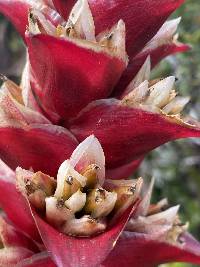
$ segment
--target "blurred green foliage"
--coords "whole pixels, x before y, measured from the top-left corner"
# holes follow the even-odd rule
[[[155,198],[157,199],[167,196],[172,204],[179,203],[181,204],[181,213],[184,220],[190,220],[190,229],[194,234],[200,238],[200,141],[196,139],[192,139],[190,140],[178,141],[164,145],[150,154],[148,158],[143,165],[141,171],[149,176],[153,175],[157,178]],[[153,76],[164,76],[174,74],[178,79],[177,88],[181,95],[191,95],[191,101],[185,111],[195,117],[200,119],[200,108],[199,104],[200,98],[200,1],[188,0],[172,17],[182,16],[182,20],[179,29],[179,41],[190,44],[192,48],[189,52],[172,57],[170,57],[161,63],[153,72]]]
[[[191,139],[193,140],[179,141],[167,144],[152,152],[146,159],[137,174],[150,179],[153,175],[156,179],[156,183],[153,200],[156,201],[167,196],[171,205],[181,204],[181,216],[184,221],[190,221],[190,230],[196,237],[200,239],[200,140]],[[182,95],[191,95],[191,102],[185,111],[200,120],[200,27],[200,0],[187,0],[185,4],[172,16],[174,17],[181,16],[182,20],[179,29],[179,41],[190,44],[192,48],[189,52],[168,58],[161,63],[153,72],[152,77],[175,75],[178,79],[177,88]],[[21,40],[8,22],[0,16],[0,49],[4,60],[0,64],[0,71],[6,74],[17,81],[21,72],[25,57],[25,51]],[[163,267],[190,267],[195,265],[173,263],[161,266]],[[2,43],[1,38],[4,38]]]
[[[180,210],[182,221],[190,221],[190,231],[200,240],[200,141],[195,138],[190,140],[178,141],[164,145],[150,154],[142,165],[139,174],[145,177],[155,176],[156,180],[156,184],[154,194],[154,201],[158,200],[167,196],[169,200],[170,204],[181,204],[181,210]],[[180,41],[191,45],[191,49],[189,52],[168,58],[161,63],[153,72],[153,77],[170,75],[174,74],[178,79],[177,88],[181,95],[191,95],[191,101],[185,111],[200,120],[200,32],[200,1],[192,0],[187,0],[185,4],[172,16],[174,17],[181,16],[182,18],[178,31]],[[162,265],[162,267],[194,267],[195,265],[179,263]]]

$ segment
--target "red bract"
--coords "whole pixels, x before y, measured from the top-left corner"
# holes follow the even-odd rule
[[[27,42],[30,59],[30,63],[34,74],[40,86],[35,92],[39,97],[43,106],[47,111],[52,110],[65,120],[76,115],[79,111],[94,99],[105,98],[109,96],[122,73],[125,68],[125,64],[118,59],[102,52],[95,53],[95,46],[94,50],[80,47],[72,42],[67,40],[60,40],[50,36],[40,35],[35,36],[27,36]]]
[[[58,266],[65,266],[74,267],[80,265],[84,267],[91,266],[98,266],[106,259],[108,255],[112,250],[120,235],[128,219],[130,211],[119,220],[115,226],[108,230],[106,232],[95,237],[85,238],[76,238],[64,235],[60,233],[47,224],[36,215],[35,220],[45,246],[49,252],[51,251],[53,259]]]
[[[0,236],[1,240],[0,259],[0,266],[8,266],[12,267],[17,266],[31,267],[29,266],[35,267],[37,266],[52,267],[56,266],[51,259],[47,252],[40,252],[39,247],[29,238],[22,232],[18,230],[13,226],[8,223],[6,218],[0,217]]]
[[[58,0],[52,0],[54,5],[57,10],[65,19],[69,17],[68,16],[72,8],[76,2],[76,0],[69,0],[65,1],[61,0],[62,1]]]
[[[123,165],[124,163],[128,163],[132,160],[136,159],[145,153],[171,140],[179,138],[200,136],[200,129],[195,125],[190,127],[181,123],[177,123],[173,119],[149,112],[140,109],[132,108],[122,105],[120,101],[113,99],[109,100],[102,100],[91,103],[73,122],[72,120],[70,129],[78,139],[80,141],[84,140],[88,135],[93,134],[100,140],[105,152],[108,167],[112,168]],[[113,135],[116,131],[117,135]]]
[[[123,265],[126,266],[149,267],[153,267],[159,265],[162,261],[162,263],[173,262],[192,262],[198,265],[200,264],[200,246],[195,239],[188,234],[183,235],[182,239],[185,243],[182,247],[178,247],[151,239],[147,235],[135,233],[127,232],[125,231],[120,238],[116,247],[109,256],[102,266],[109,267],[115,266],[119,267]]]
[[[47,171],[50,175],[55,173],[55,171],[59,165],[64,159],[70,155],[77,143],[75,139],[72,138],[66,130],[52,125],[32,125],[26,128],[22,128],[16,127],[17,128],[5,127],[0,129],[1,141],[0,140],[1,157],[5,162],[9,162],[10,167],[14,169],[19,165],[19,161],[24,167],[28,168],[32,167],[35,170],[42,170]],[[48,164],[50,159],[53,164]],[[48,159],[45,161],[44,159]]]

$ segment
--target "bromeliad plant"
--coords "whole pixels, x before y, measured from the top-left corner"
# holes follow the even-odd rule
[[[187,224],[182,224],[177,214],[178,206],[170,208],[165,200],[150,206],[150,200],[153,182],[148,191],[141,193],[142,178],[135,180],[125,180],[141,162],[146,153],[166,142],[179,138],[200,136],[199,123],[181,113],[189,98],[177,96],[174,76],[163,79],[150,80],[150,70],[164,57],[173,53],[186,51],[188,46],[178,42],[176,31],[181,18],[166,21],[167,17],[184,1],[178,0],[116,0],[112,1],[84,0],[48,0],[44,1],[18,0],[0,0],[0,11],[10,18],[22,36],[27,47],[27,61],[19,87],[2,74],[3,83],[0,93],[0,156],[2,160],[0,167],[0,204],[7,215],[1,222],[1,240],[2,246],[0,264],[4,266],[89,266],[153,266],[170,261],[184,261],[200,264],[200,244],[187,233]]]

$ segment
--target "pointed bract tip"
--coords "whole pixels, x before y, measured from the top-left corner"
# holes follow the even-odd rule
[[[98,180],[101,185],[103,184],[105,177],[105,157],[103,149],[99,141],[94,135],[91,135],[84,140],[84,141],[79,144],[72,154],[70,160],[71,165],[75,168],[79,170],[81,172],[85,170],[88,166],[92,164],[96,164],[99,167],[98,172]]]
[[[170,76],[166,78],[161,81],[166,81],[167,84],[168,82],[169,87],[173,87],[174,84],[176,79],[175,76]]]
[[[173,19],[166,22],[164,25],[166,25],[166,29],[170,31],[172,33],[170,34],[175,34],[176,31],[179,24],[180,24],[181,18],[182,17],[178,17],[178,18]]]

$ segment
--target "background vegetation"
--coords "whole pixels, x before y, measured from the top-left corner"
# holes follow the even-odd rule
[[[181,216],[184,222],[190,220],[190,231],[200,240],[200,139],[192,139],[182,141],[182,140],[167,144],[152,152],[147,158],[140,169],[139,174],[150,178],[153,175],[156,179],[156,185],[154,193],[154,201],[167,196],[171,204],[181,203]],[[181,16],[182,20],[179,29],[179,40],[192,46],[192,49],[186,53],[177,55],[176,57],[169,57],[160,64],[153,73],[153,76],[162,76],[174,74],[178,79],[177,88],[181,95],[191,95],[191,101],[187,107],[186,112],[199,119],[200,119],[200,33],[200,1],[191,0],[187,0],[185,4],[172,16],[174,17]],[[182,264],[166,264],[165,267],[191,267],[196,265]]]
[[[171,204],[181,203],[181,216],[184,222],[190,220],[190,231],[200,240],[200,140],[196,139],[191,139],[186,141],[178,141],[164,145],[150,154],[146,159],[137,173],[149,179],[153,176],[156,177],[156,184],[154,194],[154,201],[158,200],[167,196]],[[186,111],[200,120],[200,27],[200,1],[196,0],[187,0],[185,4],[172,16],[174,17],[181,16],[182,20],[179,29],[180,40],[185,43],[189,43],[192,47],[191,51],[174,57],[169,57],[158,66],[153,72],[153,76],[164,76],[174,74],[179,80],[177,86],[181,95],[191,95],[191,101]],[[18,82],[22,70],[25,58],[25,50],[21,40],[8,21],[0,17],[0,72],[7,75]],[[166,267],[190,267],[195,265],[179,264],[175,264],[163,265]]]

